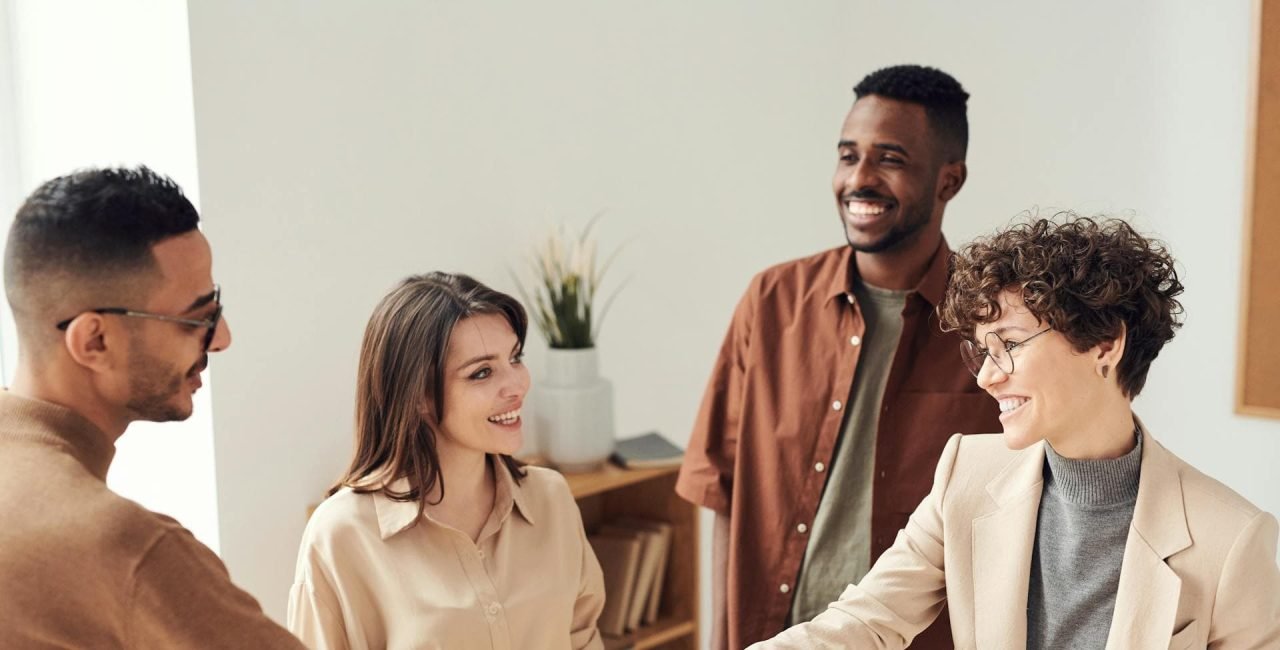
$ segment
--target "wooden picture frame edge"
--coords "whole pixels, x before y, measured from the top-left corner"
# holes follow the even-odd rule
[[[1234,412],[1239,415],[1280,419],[1280,408],[1248,403],[1246,395],[1248,340],[1250,313],[1253,238],[1255,214],[1258,206],[1256,170],[1259,144],[1261,81],[1263,66],[1264,8],[1268,0],[1253,0],[1252,7],[1251,42],[1246,122],[1246,158],[1244,170],[1244,212],[1242,226],[1239,298],[1240,302],[1237,338]]]

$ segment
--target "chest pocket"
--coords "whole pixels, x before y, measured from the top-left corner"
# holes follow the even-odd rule
[[[998,433],[1002,430],[998,418],[998,404],[988,394],[977,392],[908,392],[901,393],[884,404],[886,410],[881,415],[881,434],[877,442],[877,462],[896,475],[888,503],[894,512],[911,513],[931,487],[935,468],[948,439],[955,433]]]
[[[998,402],[985,392],[904,392],[899,394],[893,404],[887,404],[890,410],[886,415],[900,431],[914,430],[945,433],[948,437],[955,433],[973,434],[1001,432]]]

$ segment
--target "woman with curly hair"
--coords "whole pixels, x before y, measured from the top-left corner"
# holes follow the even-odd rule
[[[1280,570],[1276,565],[1277,519],[1163,448],[1130,409],[1154,359],[1179,326],[1181,285],[1167,249],[1116,219],[1095,220],[1068,215],[1062,220],[1033,219],[967,245],[954,256],[951,282],[939,311],[944,328],[962,334],[961,354],[980,386],[1000,403],[1003,434],[952,436],[939,462],[932,489],[888,550],[859,584],[849,586],[824,613],[754,648],[903,648],[947,606],[956,648],[1280,648]]]
[[[604,649],[596,623],[605,601],[601,568],[585,537],[580,512],[563,477],[550,469],[522,466],[512,458],[522,443],[522,405],[531,381],[522,359],[528,319],[520,302],[465,275],[436,272],[405,279],[378,303],[364,333],[357,378],[355,454],[348,470],[310,519],[302,539],[288,611],[288,627],[311,649],[412,648],[426,650],[541,648]]]

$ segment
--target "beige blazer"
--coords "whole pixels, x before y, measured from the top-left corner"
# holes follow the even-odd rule
[[[850,585],[824,613],[752,648],[764,649],[869,648],[903,648],[938,615],[946,601],[956,648],[990,650],[1026,647],[1026,614],[1031,561],[1043,480],[1044,442],[1020,451],[1009,451],[1000,435],[956,435],[950,439],[938,464],[933,487],[894,542],[859,585]],[[1124,553],[1113,619],[1106,647],[1111,650],[1182,648],[1280,648],[1280,570],[1276,563],[1277,521],[1225,486],[1191,467],[1155,441],[1145,429],[1138,497]]]

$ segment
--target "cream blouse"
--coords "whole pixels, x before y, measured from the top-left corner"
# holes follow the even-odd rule
[[[467,535],[428,516],[417,522],[417,503],[393,501],[379,494],[358,494],[345,487],[316,509],[304,532],[289,602],[287,627],[312,649],[520,649],[604,648],[596,623],[605,599],[601,568],[585,536],[580,513],[563,476],[547,468],[527,467],[527,477],[518,485],[502,463],[494,463],[497,480],[494,508],[476,543]],[[402,480],[392,488],[402,490],[408,485]]]

